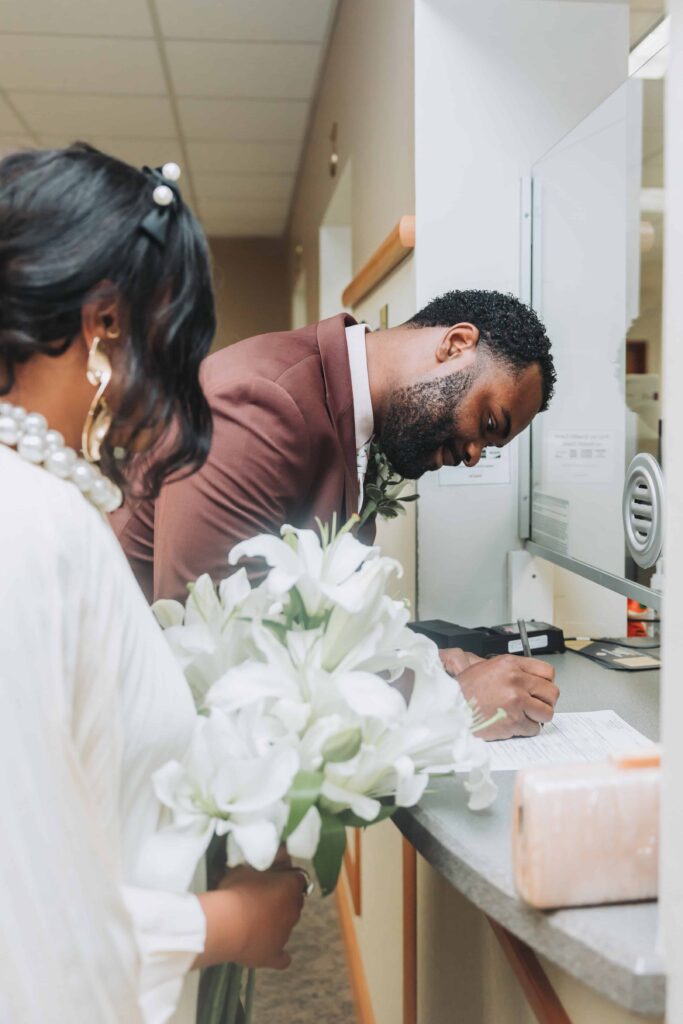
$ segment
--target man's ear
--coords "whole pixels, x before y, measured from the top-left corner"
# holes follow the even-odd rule
[[[81,324],[82,334],[88,348],[92,346],[94,337],[99,337],[101,341],[119,339],[123,328],[121,306],[116,287],[110,281],[102,281],[89,294],[83,303],[81,315]]]
[[[440,338],[437,346],[436,355],[437,361],[441,363],[469,354],[473,355],[479,341],[480,335],[479,329],[471,323],[463,322],[450,327]]]

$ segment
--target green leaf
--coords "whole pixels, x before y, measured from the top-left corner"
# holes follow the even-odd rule
[[[338,816],[323,812],[320,842],[313,860],[313,866],[323,895],[329,895],[336,886],[341,869],[346,845],[346,828]]]
[[[289,592],[290,613],[295,620],[299,620],[302,624],[307,624],[308,616],[304,602],[300,592],[296,586],[293,586]]]
[[[400,498],[401,502],[406,503],[413,502],[419,500],[420,495],[416,493],[411,495],[403,496]]]
[[[321,772],[299,771],[295,777],[288,795],[290,810],[283,838],[288,838],[298,826],[310,808],[318,798],[323,781],[323,776]]]
[[[348,761],[355,757],[361,745],[362,735],[359,727],[350,727],[327,741],[321,752],[326,763],[336,763]]]
[[[285,646],[288,631],[287,626],[283,623],[268,619],[261,620],[262,624],[272,631],[277,637],[280,642]],[[242,621],[252,621],[248,619],[239,620]]]

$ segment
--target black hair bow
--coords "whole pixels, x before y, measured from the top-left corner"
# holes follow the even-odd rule
[[[164,176],[162,168],[151,168],[146,166],[142,168],[144,174],[153,182],[155,191],[159,186],[164,186],[172,192],[173,196],[170,202],[164,204],[158,202],[155,198],[153,207],[140,224],[141,231],[163,248],[166,244],[170,219],[177,209],[182,200],[180,192],[176,182]]]

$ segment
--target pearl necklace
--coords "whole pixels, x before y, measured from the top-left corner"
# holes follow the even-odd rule
[[[64,438],[59,431],[48,429],[47,419],[40,413],[28,413],[21,407],[0,401],[0,443],[16,450],[23,459],[38,466],[42,466],[54,476],[73,482],[90,502],[102,513],[112,512],[121,505],[123,499],[120,489],[111,481],[105,477],[97,467],[78,457],[73,449],[65,445]]]

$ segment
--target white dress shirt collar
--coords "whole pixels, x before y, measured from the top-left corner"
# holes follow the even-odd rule
[[[371,398],[365,340],[367,328],[366,324],[355,324],[345,328],[349,359],[354,413],[356,448],[358,450],[372,439],[374,428],[374,417]]]
[[[355,430],[355,439],[359,488],[359,498],[358,511],[360,512],[364,497],[364,485],[370,446],[374,429],[374,417],[371,398],[365,339],[367,328],[365,324],[355,324],[345,328],[350,369]]]

